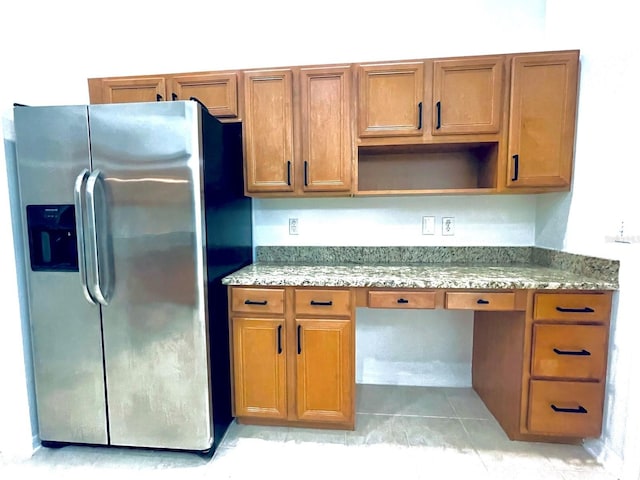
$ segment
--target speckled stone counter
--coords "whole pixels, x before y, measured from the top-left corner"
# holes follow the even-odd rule
[[[273,247],[261,247],[273,250],[258,251],[257,262],[225,277],[222,282],[227,285],[347,287],[490,289],[546,289],[613,290],[618,288],[618,262],[614,261],[544,250],[532,247]]]

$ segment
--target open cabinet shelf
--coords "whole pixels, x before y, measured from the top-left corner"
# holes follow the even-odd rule
[[[358,170],[356,195],[409,194],[455,194],[466,193],[473,194],[496,193],[498,146],[496,141],[486,143],[385,146],[360,146],[358,152]]]

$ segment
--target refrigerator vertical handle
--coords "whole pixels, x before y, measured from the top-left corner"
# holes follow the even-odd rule
[[[95,187],[101,173],[101,170],[94,170],[89,177],[87,181],[86,190],[87,205],[88,233],[91,255],[90,259],[93,276],[90,282],[90,288],[93,296],[102,306],[107,306],[108,302],[101,288],[100,281],[99,255],[98,250],[98,238],[96,214]]]
[[[84,169],[77,177],[74,186],[75,221],[76,227],[76,234],[79,272],[83,294],[88,302],[95,305],[96,302],[89,291],[87,280],[87,273],[85,243],[84,220],[84,212],[82,196],[89,173],[88,169]]]

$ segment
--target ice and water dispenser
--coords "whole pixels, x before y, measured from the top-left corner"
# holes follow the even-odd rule
[[[31,269],[35,271],[78,271],[78,262],[75,220],[75,210],[74,205],[27,205],[27,222],[29,242]]]

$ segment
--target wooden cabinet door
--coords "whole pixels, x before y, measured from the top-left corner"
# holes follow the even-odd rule
[[[176,75],[169,77],[169,90],[172,100],[188,100],[194,96],[204,104],[212,115],[225,118],[238,118],[237,73],[231,72],[229,73],[213,73],[182,75]]]
[[[235,414],[240,417],[245,416],[271,418],[286,418],[287,414],[286,389],[286,363],[284,319],[242,318],[232,318],[233,342],[233,357]]]
[[[296,398],[298,419],[324,422],[347,423],[352,421],[353,413],[353,400],[355,379],[353,371],[353,357],[354,345],[351,320],[342,319],[296,319],[297,360],[296,365]]]
[[[164,77],[141,77],[137,78],[106,78],[101,80],[102,101],[98,103],[121,103],[144,102],[151,102],[167,100],[166,95],[166,83]]]
[[[283,70],[245,72],[244,77],[245,110],[244,125],[246,187],[248,192],[293,192],[294,164],[292,102],[292,70]]]
[[[351,71],[349,67],[336,67],[338,68],[300,69],[301,132],[303,187],[303,191],[349,191],[351,186],[352,151],[351,138],[350,94],[351,88]]]
[[[359,137],[367,137],[422,136],[423,132],[422,125],[423,121],[422,116],[424,93],[424,62],[419,62],[406,63],[367,65],[360,65],[358,69],[359,80],[358,105],[358,115]]]
[[[512,63],[510,121],[508,143],[508,162],[507,187],[569,187],[571,180],[576,113],[578,52],[563,53],[538,54],[515,56]]]
[[[502,57],[484,57],[476,59],[434,61],[433,103],[433,118],[432,135],[498,133],[500,126],[502,95],[503,61]]]

